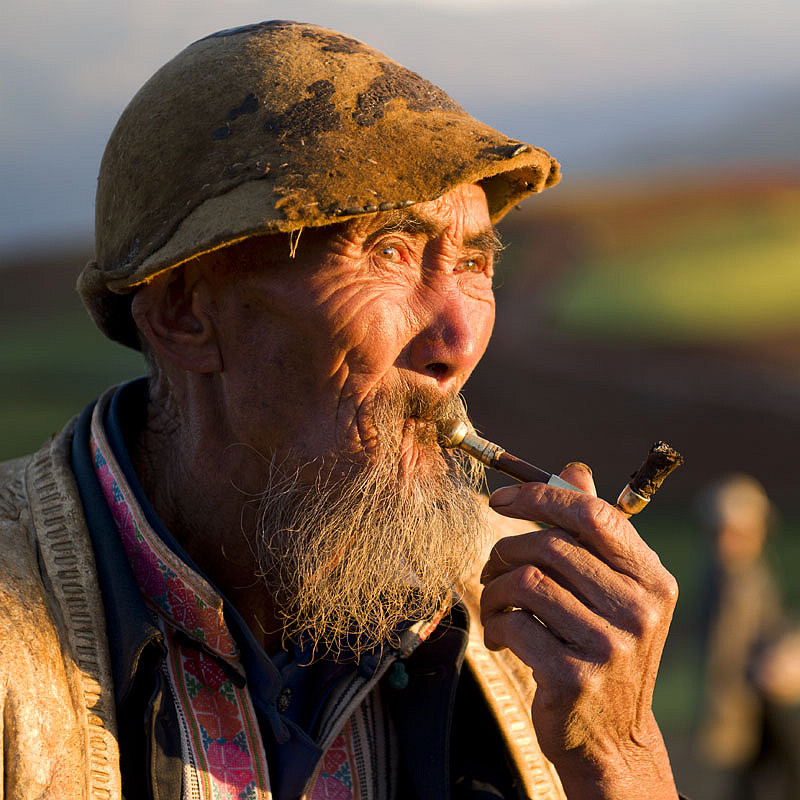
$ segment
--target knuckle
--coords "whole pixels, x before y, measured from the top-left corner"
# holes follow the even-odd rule
[[[676,578],[670,573],[665,570],[665,573],[660,593],[661,598],[669,608],[674,608],[677,602],[679,594],[679,587]]]
[[[569,553],[570,547],[567,541],[561,535],[556,535],[550,531],[546,531],[540,537],[541,550],[559,557],[564,557]]]
[[[651,636],[656,632],[663,628],[665,623],[664,612],[658,603],[647,602],[637,604],[631,609],[633,622],[631,627],[637,637],[646,638]]]
[[[537,587],[541,585],[545,578],[544,573],[538,568],[532,565],[526,565],[515,570],[513,577],[513,589],[524,595],[536,591]]]
[[[663,611],[671,612],[676,605],[679,593],[678,580],[658,562],[656,568],[650,572],[645,584],[649,603],[659,607]]]
[[[635,642],[629,635],[624,635],[615,637],[612,646],[612,657],[618,661],[629,661],[634,656],[636,648]]]
[[[584,503],[581,514],[581,520],[583,524],[590,532],[594,533],[601,534],[618,521],[618,514],[613,507],[604,501],[598,498],[588,498]]]
[[[603,694],[605,683],[602,671],[592,664],[579,662],[566,669],[561,670],[558,677],[558,683],[563,694],[567,696],[585,698]]]
[[[593,639],[593,647],[596,663],[608,663],[614,660],[616,657],[625,655],[625,640],[615,635],[609,630],[597,632]]]
[[[608,685],[602,664],[598,664],[579,659],[567,659],[559,668],[548,676],[547,691],[537,691],[535,701],[543,711],[548,713],[563,712],[565,708],[574,707],[579,702],[585,702],[593,697],[602,697],[607,693]]]
[[[636,644],[636,638],[629,633],[609,626],[608,629],[596,631],[591,640],[592,655],[590,661],[598,671],[594,675],[602,674],[603,669],[626,663],[635,658]]]
[[[604,678],[600,670],[593,668],[582,670],[578,676],[580,690],[582,695],[594,696],[603,694],[606,687]]]
[[[664,623],[664,616],[662,610],[655,606],[650,606],[646,608],[641,616],[643,629],[645,633],[651,633],[663,627]]]

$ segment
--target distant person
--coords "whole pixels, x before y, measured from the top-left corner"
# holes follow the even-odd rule
[[[716,772],[723,789],[720,798],[742,800],[759,800],[763,798],[800,799],[800,637],[792,630],[782,605],[777,581],[765,558],[764,549],[773,512],[767,493],[757,480],[746,474],[732,474],[711,485],[699,498],[698,508],[710,537],[711,553],[703,619],[705,646],[704,704],[698,732],[698,752],[703,761]]]
[[[102,158],[96,205],[96,258],[80,275],[80,295],[103,334],[146,355],[150,376],[108,391],[37,453],[0,468],[0,709],[3,798],[152,798],[506,800],[674,800],[677,796],[665,747],[651,708],[653,686],[677,594],[675,582],[620,511],[596,497],[590,469],[574,462],[561,475],[580,491],[531,483],[498,490],[486,505],[477,492],[475,466],[439,445],[437,423],[466,416],[458,393],[486,350],[493,323],[494,224],[522,199],[558,181],[559,167],[547,152],[482,125],[437,87],[359,41],[312,25],[277,20],[219,32],[192,44],[154,75],[125,109]],[[507,518],[548,521],[549,530],[509,537]]]

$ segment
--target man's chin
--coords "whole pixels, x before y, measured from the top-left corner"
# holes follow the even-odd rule
[[[421,443],[412,438],[408,447],[394,458],[375,462],[370,468],[353,469],[345,479],[271,487],[262,498],[259,554],[262,572],[284,618],[287,636],[317,645],[317,654],[349,651],[357,655],[379,643],[390,643],[399,624],[433,617],[457,581],[463,576],[482,546],[485,522],[482,507],[476,495],[481,475],[465,473],[461,464],[438,447]]]
[[[482,465],[462,453],[441,449],[435,421],[464,412],[458,400],[417,389],[376,398],[351,434],[359,436],[346,451],[309,462],[311,478],[299,473],[296,483],[267,486],[262,500],[259,556],[263,573],[274,596],[287,599],[281,609],[288,634],[318,645],[320,652],[357,651],[391,640],[399,624],[432,618],[480,551],[485,531],[485,517],[476,495],[483,482]]]

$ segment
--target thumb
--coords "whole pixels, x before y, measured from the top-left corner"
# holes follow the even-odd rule
[[[591,467],[583,463],[575,461],[567,464],[560,473],[560,477],[585,493],[592,496],[597,496],[596,488],[593,480]]]

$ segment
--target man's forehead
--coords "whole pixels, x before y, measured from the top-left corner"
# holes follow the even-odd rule
[[[398,232],[414,234],[428,238],[437,238],[451,228],[457,229],[465,240],[494,231],[490,218],[485,195],[481,187],[475,184],[465,184],[437,199],[405,208],[376,213],[365,218],[352,220],[345,224],[349,232],[363,238],[372,239],[385,233]]]
[[[502,249],[502,244],[489,217],[483,192],[472,193],[481,211],[464,215],[468,218],[457,221],[455,209],[437,201],[417,204],[406,208],[373,213],[342,222],[303,230],[300,235],[286,234],[272,234],[249,237],[208,255],[214,263],[219,260],[234,268],[234,273],[238,272],[246,265],[260,270],[267,263],[274,265],[285,261],[287,266],[297,265],[296,257],[308,252],[310,248],[327,248],[338,239],[366,247],[385,234],[398,233],[415,235],[430,240],[440,237],[452,226],[457,228],[461,246],[496,253]]]

